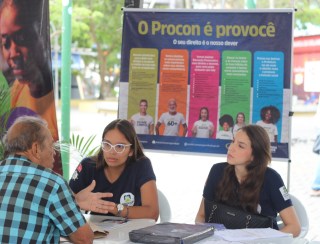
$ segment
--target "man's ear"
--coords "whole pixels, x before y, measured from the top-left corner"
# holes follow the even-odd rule
[[[37,142],[33,142],[32,145],[31,150],[32,156],[38,159],[39,159],[40,155],[39,156],[40,150],[39,146],[40,146]]]

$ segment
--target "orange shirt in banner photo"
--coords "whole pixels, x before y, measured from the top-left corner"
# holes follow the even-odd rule
[[[185,136],[187,132],[187,125],[186,121],[187,109],[188,76],[188,51],[179,49],[162,49],[160,56],[160,73],[159,90],[158,113],[158,124],[160,123],[164,125],[159,127],[159,135],[176,136]]]

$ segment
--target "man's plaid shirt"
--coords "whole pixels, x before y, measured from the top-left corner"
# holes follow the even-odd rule
[[[0,162],[0,243],[59,243],[60,235],[67,236],[74,232],[81,226],[85,225],[85,220],[74,200],[72,193],[66,181],[60,176],[52,171],[41,166],[33,163],[26,158],[18,155],[11,155],[4,161]]]

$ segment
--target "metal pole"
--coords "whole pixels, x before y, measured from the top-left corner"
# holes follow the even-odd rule
[[[71,26],[72,4],[72,0],[62,0],[63,8],[62,31],[62,51],[61,80],[61,142],[69,144],[70,138],[70,109],[71,87]],[[67,181],[69,178],[69,165],[70,159],[68,151],[62,150],[61,154],[62,160],[63,172],[63,176]]]
[[[272,9],[274,8],[274,0],[269,0],[269,8]]]
[[[50,23],[52,30],[52,34],[54,37],[54,65],[55,69],[54,70],[55,74],[54,85],[54,92],[55,98],[56,108],[58,107],[59,95],[59,78],[58,61],[58,47],[59,49],[58,42],[58,34],[56,30],[55,26],[52,21]]]
[[[174,9],[176,6],[176,0],[171,0],[169,3],[169,7],[170,9]]]
[[[287,190],[289,193],[290,189],[290,179],[291,165],[291,161],[289,158],[288,162],[287,177]]]
[[[191,0],[185,0],[185,8],[187,9],[191,9]]]
[[[221,0],[221,8],[224,9],[225,9],[225,0]]]

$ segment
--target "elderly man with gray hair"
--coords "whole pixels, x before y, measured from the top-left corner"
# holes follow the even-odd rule
[[[62,177],[51,170],[53,166],[55,152],[53,139],[45,121],[37,117],[23,116],[18,118],[10,128],[4,138],[6,153],[6,159],[0,162],[0,221],[1,225],[0,232],[0,243],[59,243],[60,235],[68,236],[73,243],[91,243],[93,239],[93,232],[83,216],[67,183]],[[94,182],[90,189],[86,189],[82,192],[78,193],[79,205],[85,208],[90,208],[87,202],[93,202],[94,209],[87,209],[96,211],[99,205],[102,213],[106,213],[108,208],[115,208],[112,204],[100,199],[102,197],[109,197],[111,193],[90,193],[94,186]]]

